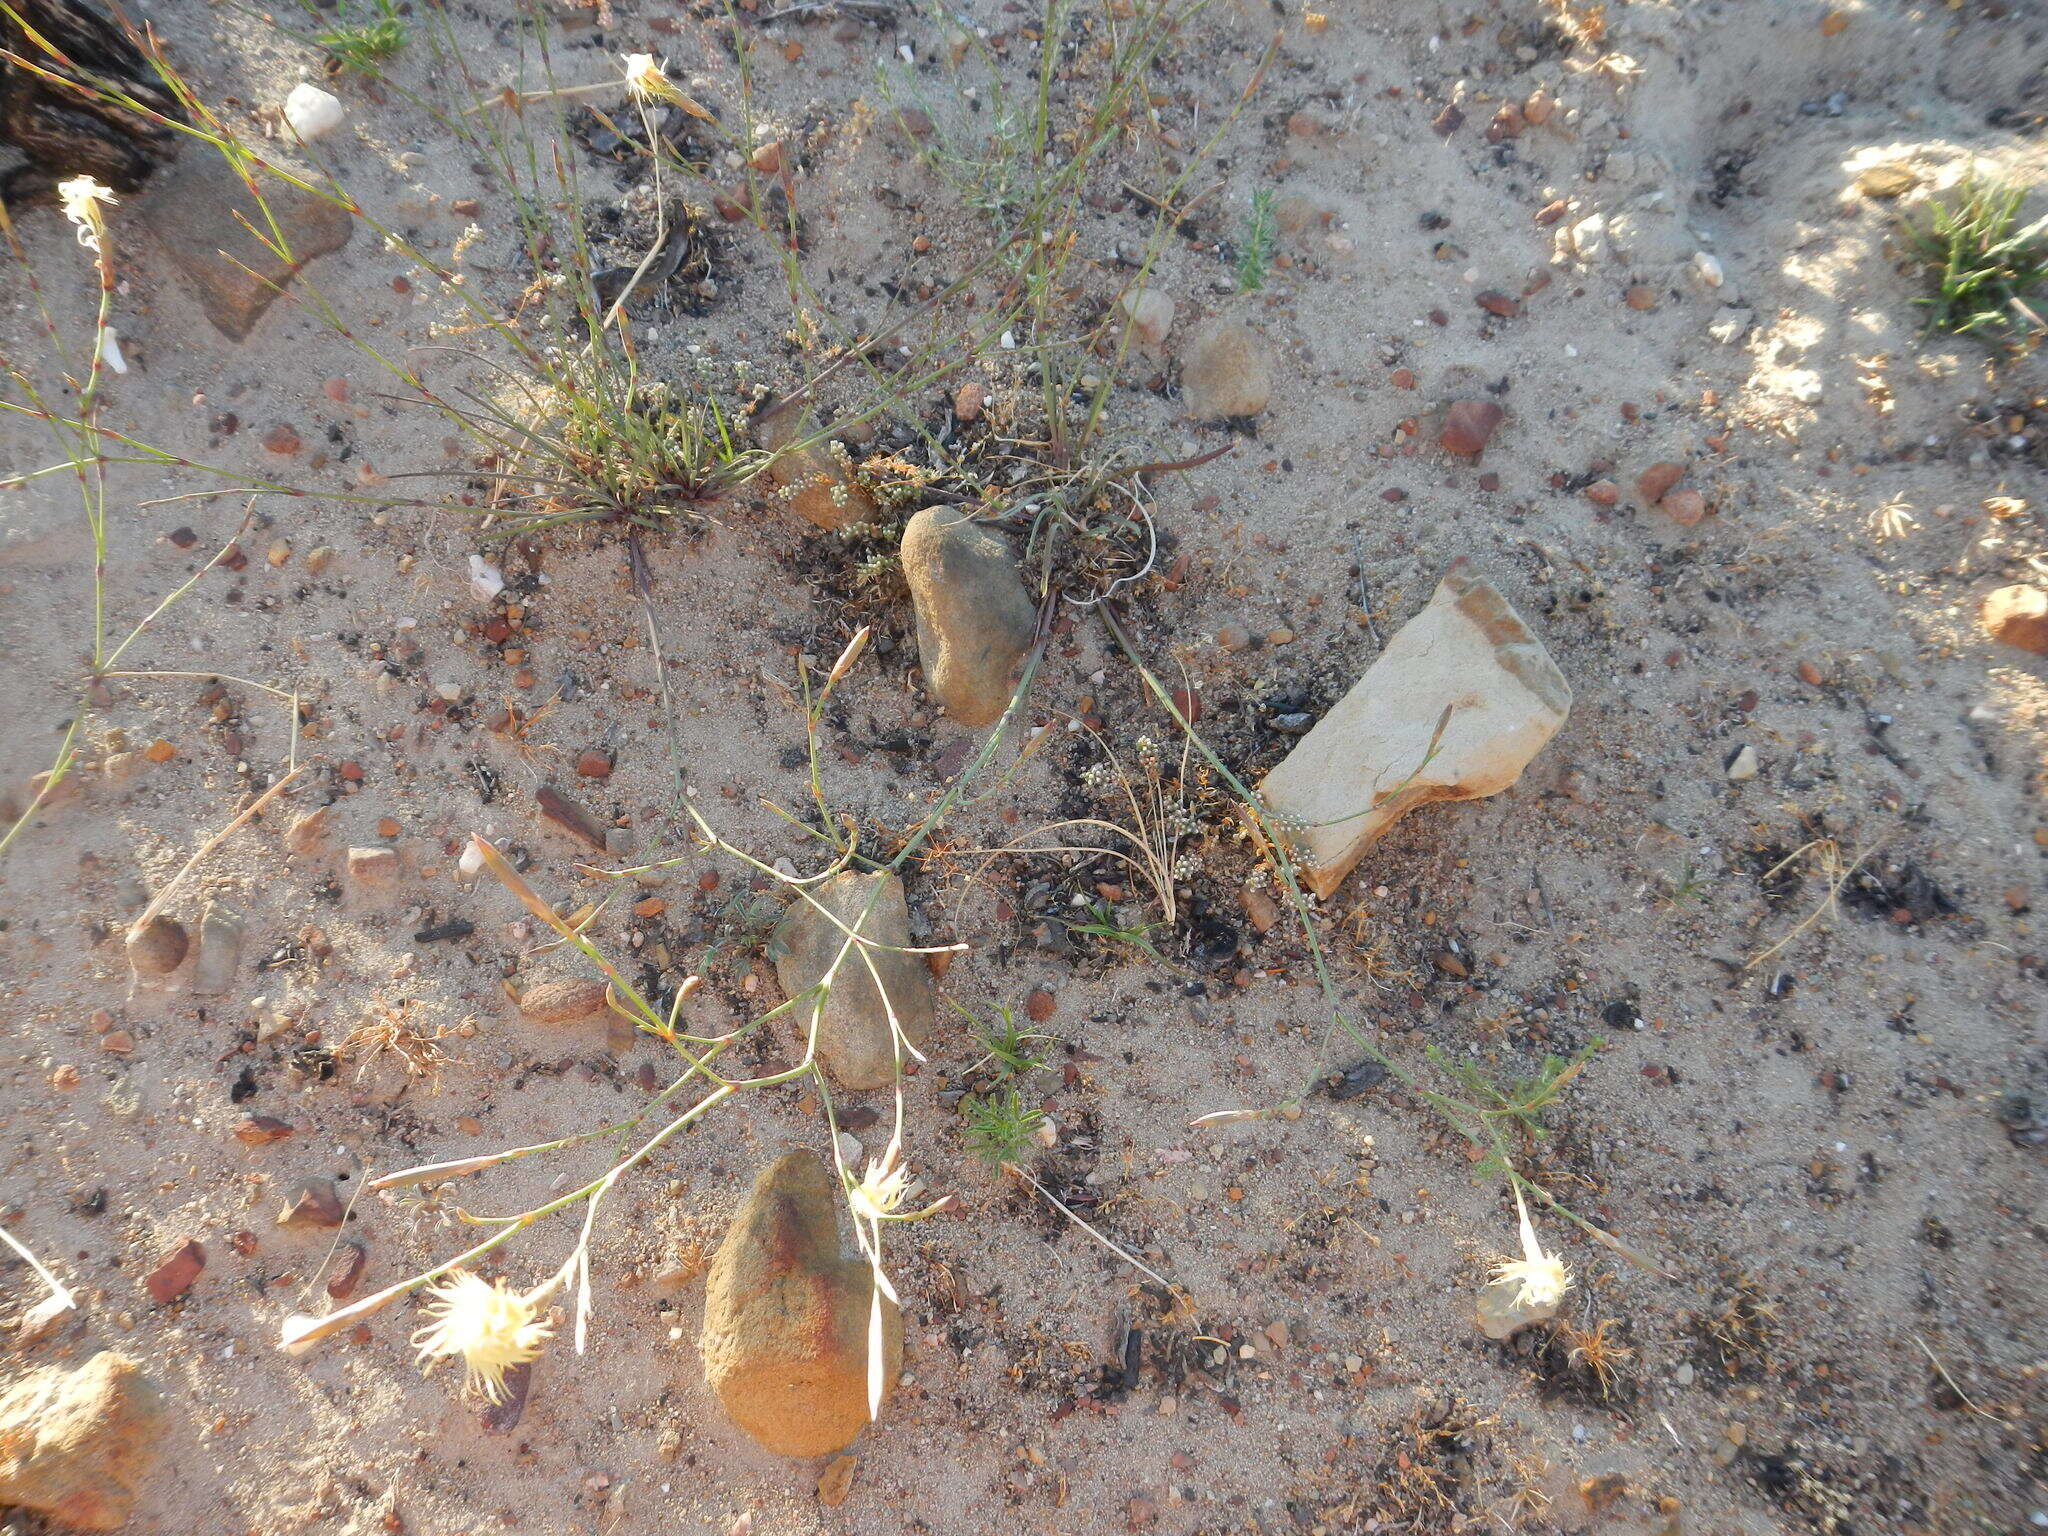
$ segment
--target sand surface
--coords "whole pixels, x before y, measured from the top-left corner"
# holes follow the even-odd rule
[[[1544,642],[1577,696],[1568,724],[1509,793],[1412,814],[1317,912],[1339,996],[1406,1069],[1447,1084],[1424,1047],[1508,1080],[1600,1036],[1524,1166],[1665,1274],[1542,1222],[1578,1278],[1564,1316],[1627,1347],[1607,1392],[1560,1350],[1488,1343],[1471,1320],[1488,1262],[1514,1251],[1514,1207],[1440,1116],[1392,1083],[1205,1130],[1197,1115],[1282,1104],[1320,1071],[1353,1065],[1289,921],[1259,932],[1241,893],[1257,859],[1211,793],[1196,806],[1178,928],[1151,933],[1163,961],[1050,924],[1117,872],[976,856],[1038,825],[1107,809],[1091,722],[1132,768],[1146,736],[1177,766],[1175,734],[1091,611],[1066,608],[1023,711],[1046,740],[1020,764],[1016,743],[907,879],[918,938],[967,942],[940,989],[984,1017],[1038,992],[1052,1059],[1026,1085],[1057,1133],[1035,1176],[1179,1289],[1166,1292],[965,1148],[954,1105],[982,1054],[949,1006],[905,1102],[909,1161],[958,1211],[888,1236],[908,1322],[905,1382],[861,1439],[844,1503],[820,1503],[823,1464],[770,1457],[724,1419],[697,1365],[702,1261],[761,1165],[830,1138],[804,1084],[745,1095],[625,1180],[598,1219],[587,1352],[549,1347],[516,1427],[489,1433],[452,1372],[415,1369],[410,1300],[300,1359],[276,1348],[286,1317],[320,1310],[343,1243],[363,1247],[362,1296],[473,1242],[454,1214],[517,1212],[604,1170],[592,1145],[429,1191],[356,1194],[378,1172],[560,1136],[627,1115],[673,1073],[658,1040],[521,1019],[507,990],[578,969],[501,887],[456,878],[471,833],[520,846],[545,899],[605,905],[589,932],[638,977],[705,976],[684,1017],[711,1031],[780,999],[746,869],[708,856],[621,886],[584,870],[688,853],[676,788],[759,859],[816,868],[821,844],[762,804],[808,805],[797,657],[827,665],[859,622],[877,631],[821,732],[829,797],[882,845],[927,811],[977,742],[919,694],[908,602],[852,581],[862,549],[744,491],[697,530],[645,537],[646,608],[616,527],[490,543],[472,510],[383,503],[483,483],[387,478],[478,465],[475,452],[314,311],[453,390],[489,344],[450,295],[365,226],[237,344],[218,335],[127,204],[110,212],[125,373],[103,383],[102,423],[143,443],[304,492],[173,500],[223,483],[179,466],[112,466],[105,605],[118,637],[239,532],[243,569],[211,568],[122,658],[136,672],[88,687],[93,559],[68,474],[0,492],[0,778],[18,808],[84,709],[76,793],[34,816],[0,868],[0,1216],[80,1292],[75,1317],[0,1361],[0,1376],[116,1346],[142,1359],[172,1403],[167,1441],[129,1528],[139,1533],[1424,1531],[2016,1532],[2044,1519],[2043,1147],[2011,1095],[2048,1123],[2048,999],[2037,914],[2048,856],[2048,671],[1977,628],[1986,590],[2044,576],[2044,372],[1967,340],[1927,339],[1886,240],[1899,215],[1976,164],[2040,187],[2046,19],[2030,5],[1740,0],[1609,5],[1604,41],[1573,44],[1537,5],[1214,2],[1161,55],[1147,112],[1088,178],[1077,279],[1098,306],[1120,292],[1151,223],[1122,183],[1203,142],[1275,49],[1249,103],[1187,185],[1197,203],[1151,273],[1179,310],[1162,349],[1132,348],[1105,429],[1158,461],[1236,451],[1152,484],[1163,555],[1122,611],[1150,666],[1198,695],[1219,754],[1253,777],[1357,677],[1458,556],[1493,579]],[[890,286],[943,285],[986,250],[989,228],[914,156],[876,81],[969,139],[985,125],[934,20],[881,5],[762,18],[745,12],[756,117],[790,156],[810,281],[847,328],[882,324]],[[384,88],[330,81],[349,115],[317,155],[372,215],[506,311],[532,276],[499,185],[437,121],[515,79],[517,28],[497,6],[452,21],[473,95],[419,24]],[[714,297],[671,285],[633,310],[653,373],[748,362],[773,387],[802,375],[778,253],[749,225],[706,216]],[[730,29],[714,7],[621,3],[546,19],[558,79],[602,81],[627,51],[655,51],[730,124],[742,121]],[[177,1],[136,10],[251,142],[320,53],[249,12]],[[180,884],[166,909],[195,932],[209,902],[246,924],[229,989],[130,979],[121,936],[154,892],[293,760],[301,777]],[[1215,318],[1241,320],[1271,351],[1273,398],[1249,426],[1190,423],[1175,383],[1186,338]],[[88,256],[53,212],[22,212],[18,232],[62,334],[87,336],[96,292]],[[905,406],[942,430],[963,379],[1024,421],[1036,392],[999,348]],[[1237,295],[1233,245],[1261,188],[1285,217],[1265,291]],[[575,1211],[531,1228],[487,1271],[537,1283],[574,1243]],[[633,836],[609,861],[536,817],[549,785]],[[11,268],[0,353],[50,385],[37,308]],[[295,1179],[333,1178],[349,1209],[339,1232],[275,1225]],[[1636,476],[1669,459],[1712,509],[1691,528],[1635,498]],[[1032,8],[972,0],[1015,79],[1036,66]],[[1437,447],[1443,408],[1493,399],[1506,417],[1476,461]],[[345,1038],[393,1016],[446,1057],[430,1079]],[[606,217],[645,175],[570,143],[583,197]],[[494,639],[468,567],[477,551],[502,564],[523,627]],[[188,1236],[208,1263],[178,1302],[153,1305],[141,1278]],[[0,422],[0,477],[52,461],[46,430]],[[1081,4],[1066,91],[1089,90],[1102,21]],[[887,1093],[839,1100],[868,1149],[887,1138]],[[1496,109],[1542,90],[1556,110],[1489,143]],[[348,847],[395,849],[394,885],[350,879]],[[285,825],[331,801],[324,849],[291,854]],[[1903,201],[1862,195],[1859,173],[1894,163],[1913,173]],[[95,765],[161,740],[169,756],[118,780]],[[1708,1322],[1735,1309],[1760,1344],[1727,1354]],[[788,1031],[742,1048],[749,1069],[796,1058]],[[602,261],[638,260],[645,192]],[[253,1114],[291,1129],[254,1147],[233,1134]],[[1864,875],[1829,904],[1829,852]],[[1582,1485],[1612,1473],[1625,1491],[1596,1513]],[[1598,250],[1556,244],[1598,213]],[[10,1264],[5,1311],[39,1295]]]

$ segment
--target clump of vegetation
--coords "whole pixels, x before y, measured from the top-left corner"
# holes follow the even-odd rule
[[[998,1167],[1016,1163],[1030,1147],[1045,1119],[1044,1112],[1025,1102],[1014,1083],[1008,1083],[996,1091],[963,1099],[960,1108],[967,1150]]]
[[[373,11],[369,18],[331,27],[316,38],[317,44],[328,52],[339,68],[358,73],[375,74],[377,65],[396,55],[407,43],[407,28],[394,0],[373,0]]]
[[[1260,189],[1254,192],[1235,268],[1239,292],[1247,294],[1259,292],[1264,288],[1276,242],[1276,227],[1274,213],[1275,194],[1269,189]]]
[[[1923,219],[1904,223],[1903,242],[1907,255],[1928,280],[1933,291],[1914,301],[1927,310],[1927,331],[1983,337],[2028,346],[2048,327],[2033,297],[2048,284],[2048,216],[2021,227],[2019,217],[2026,190],[2010,181],[1966,179],[1950,198],[1931,201]]]
[[[1468,1091],[1468,1100],[1447,1100],[1447,1112],[1454,1120],[1477,1118],[1472,1128],[1497,1148],[1490,1162],[1501,1160],[1505,1132],[1515,1132],[1527,1143],[1546,1136],[1545,1114],[1604,1043],[1597,1036],[1568,1057],[1547,1053],[1532,1073],[1509,1079],[1496,1079],[1473,1061],[1453,1059],[1432,1042],[1427,1048],[1427,1057]],[[1487,1177],[1499,1171],[1482,1162],[1478,1176]]]
[[[956,1002],[948,998],[955,1010],[970,1020],[972,1036],[986,1054],[968,1070],[975,1071],[992,1063],[1003,1076],[1021,1077],[1044,1065],[1045,1057],[1035,1047],[1054,1041],[1054,1036],[1027,1030],[1018,1024],[1011,1009],[1006,1005],[997,1005],[998,1022],[983,1024]]]
[[[1766,1362],[1770,1343],[1777,1330],[1777,1311],[1758,1275],[1739,1271],[1724,1278],[1709,1309],[1698,1321],[1698,1338],[1716,1364],[1727,1376],[1736,1377],[1754,1372]]]

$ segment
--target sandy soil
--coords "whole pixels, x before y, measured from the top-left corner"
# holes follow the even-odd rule
[[[320,1308],[339,1239],[364,1247],[363,1292],[459,1251],[453,1210],[516,1211],[603,1167],[594,1148],[514,1165],[433,1198],[354,1198],[341,1233],[273,1225],[293,1179],[338,1180],[565,1134],[628,1113],[665,1059],[657,1042],[521,1021],[505,989],[563,969],[504,890],[454,879],[471,831],[521,844],[542,893],[577,906],[613,890],[533,807],[549,784],[631,831],[642,854],[679,852],[670,725],[623,545],[610,532],[550,534],[505,560],[525,629],[494,643],[466,561],[484,545],[467,513],[376,507],[374,475],[469,464],[438,419],[383,397],[374,366],[311,314],[280,303],[242,345],[216,335],[149,239],[115,210],[116,323],[133,370],[107,383],[107,424],[179,454],[309,491],[258,500],[243,570],[211,569],[128,659],[190,676],[112,679],[91,703],[88,757],[168,742],[169,760],[45,810],[8,854],[0,949],[6,1031],[4,1219],[81,1289],[80,1318],[10,1356],[7,1373],[116,1345],[146,1362],[174,1407],[136,1532],[1168,1531],[1579,1530],[2012,1532],[2045,1521],[2042,1150],[2013,1094],[2048,1106],[2048,998],[2034,915],[2048,850],[2045,672],[1977,632],[1976,603],[2043,548],[2043,373],[1967,342],[1927,342],[1884,241],[1899,211],[1981,162],[2038,187],[2048,22],[2022,4],[1616,3],[1602,47],[1570,46],[1533,6],[1215,4],[1166,54],[1153,85],[1161,126],[1189,144],[1235,102],[1277,28],[1276,58],[1214,158],[1214,190],[1154,273],[1181,311],[1163,354],[1133,358],[1110,425],[1174,458],[1233,440],[1179,416],[1172,354],[1200,319],[1236,313],[1274,350],[1275,397],[1230,456],[1159,484],[1173,574],[1128,611],[1151,663],[1197,690],[1226,760],[1257,773],[1286,751],[1274,715],[1325,709],[1461,555],[1509,593],[1576,689],[1572,720],[1510,794],[1411,816],[1322,911],[1340,989],[1415,1071],[1427,1044],[1505,1077],[1601,1036],[1531,1158],[1569,1202],[1663,1264],[1660,1277],[1546,1222],[1579,1277],[1566,1317],[1627,1345],[1608,1394],[1561,1354],[1486,1342],[1470,1318],[1486,1262],[1513,1248],[1513,1208],[1436,1115],[1386,1084],[1282,1118],[1190,1130],[1197,1114],[1280,1102],[1320,1069],[1351,1065],[1286,923],[1258,934],[1236,894],[1253,861],[1219,821],[1197,838],[1187,925],[1157,938],[1172,967],[1085,941],[1066,954],[1029,899],[1050,866],[1001,863],[970,889],[971,850],[1085,807],[1086,716],[1121,746],[1171,729],[1087,614],[1057,634],[1027,708],[1054,736],[910,880],[918,932],[972,943],[942,988],[977,1011],[1049,993],[1056,1059],[1032,1081],[1059,1134],[1037,1173],[1186,1294],[1169,1315],[1158,1288],[966,1151],[951,1108],[979,1053],[952,1012],[908,1098],[912,1162],[962,1213],[893,1235],[910,1336],[906,1382],[860,1441],[850,1496],[821,1505],[818,1465],[771,1458],[730,1427],[701,1383],[690,1256],[714,1244],[757,1167],[827,1136],[814,1094],[758,1093],[675,1143],[623,1188],[598,1229],[589,1352],[549,1349],[516,1428],[488,1434],[450,1376],[414,1370],[409,1302],[302,1360],[274,1347],[286,1315]],[[856,618],[882,627],[825,735],[833,801],[869,826],[900,828],[930,807],[965,735],[917,694],[907,604],[847,610],[847,546],[745,496],[701,537],[649,540],[648,572],[682,770],[720,830],[766,858],[810,862],[816,844],[759,805],[805,798],[794,656],[831,657]],[[930,21],[844,22],[749,15],[761,115],[792,149],[812,275],[849,325],[881,314],[881,281],[945,282],[986,238],[881,114],[874,74],[891,67],[956,131],[974,120]],[[91,558],[65,483],[0,492],[1,773],[17,801],[80,706]],[[507,304],[527,280],[504,199],[400,92],[341,83],[350,118],[320,153],[365,205]],[[737,867],[687,863],[607,906],[592,932],[668,974],[705,966],[698,1024],[750,1017],[777,997]],[[245,498],[164,502],[210,484],[185,471],[119,470],[107,599],[120,633],[236,532]],[[225,995],[130,983],[124,925],[295,751],[306,774],[177,890],[170,911],[194,929],[208,901],[243,915],[242,965]],[[714,235],[715,301],[644,309],[648,356],[672,368],[692,344],[788,380],[775,255],[737,224]],[[307,274],[359,336],[453,381],[460,312],[369,232]],[[592,81],[647,47],[731,115],[729,34],[715,16],[628,1],[550,21],[561,78]],[[249,133],[318,55],[248,13],[179,2],[141,11]],[[1083,228],[1102,296],[1147,225],[1118,181],[1150,161],[1132,145],[1095,175]],[[63,328],[88,323],[91,273],[65,225],[33,212],[21,233]],[[1266,291],[1236,298],[1228,249],[1261,187],[1292,211]],[[441,1040],[437,1082],[339,1042],[389,1009]],[[1456,398],[1498,399],[1508,416],[1477,463],[1435,449],[1435,415]],[[1714,512],[1691,529],[1634,500],[1636,475],[1681,460]],[[468,67],[490,88],[510,79],[509,25],[476,11],[458,21]],[[140,1278],[188,1235],[209,1261],[181,1301],[151,1305]],[[563,1216],[506,1251],[504,1274],[537,1280],[573,1241]],[[1867,877],[1769,960],[1749,963],[1825,903],[1824,838]],[[342,871],[347,846],[396,848],[405,878],[379,890]],[[48,462],[48,438],[21,422],[0,432],[0,475]],[[964,7],[1029,68],[1024,7]],[[0,321],[8,358],[38,356],[36,313],[19,290]],[[332,800],[327,851],[289,855],[282,826]],[[1556,259],[1556,234],[1599,212],[1609,232],[1592,260]],[[1541,87],[1557,111],[1497,143],[1488,121]],[[418,41],[389,70],[430,97],[447,75]],[[1709,1324],[1732,1309],[1758,1322],[1758,1347],[1727,1354]],[[1858,193],[1862,169],[1910,166],[1904,204]],[[594,205],[635,178],[578,150]],[[274,1115],[292,1134],[252,1148],[232,1134],[244,1115]],[[305,696],[297,743],[277,699],[214,670]],[[977,368],[997,401],[1024,391],[1000,356]],[[1136,1382],[1120,1377],[1131,1325],[1149,1330]],[[1581,1485],[1611,1473],[1625,1491],[1597,1512]],[[555,700],[516,740],[489,722]]]

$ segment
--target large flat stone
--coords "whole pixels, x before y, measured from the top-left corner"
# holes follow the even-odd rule
[[[204,145],[192,145],[173,164],[158,172],[137,204],[138,217],[193,288],[209,320],[225,335],[239,342],[248,335],[277,295],[271,285],[284,286],[307,262],[343,248],[353,234],[354,217],[332,203],[257,171],[261,202],[219,153]],[[268,235],[273,220],[289,259],[267,249],[236,220],[237,213]]]
[[[1450,567],[1429,603],[1397,633],[1364,675],[1263,781],[1262,799],[1291,842],[1305,884],[1324,897],[1332,893],[1368,847],[1405,813],[1424,803],[1487,797],[1511,786],[1534,755],[1563,725],[1572,704],[1572,690],[1544,648],[1500,593],[1460,560]]]

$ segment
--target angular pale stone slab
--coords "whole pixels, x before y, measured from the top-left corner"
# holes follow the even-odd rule
[[[1407,812],[1431,801],[1482,798],[1507,788],[1564,723],[1572,703],[1571,689],[1541,644],[1496,588],[1460,560],[1451,565],[1429,603],[1395,635],[1364,675],[1264,780],[1261,798],[1292,842],[1304,882],[1321,897],[1332,893],[1371,843]]]

